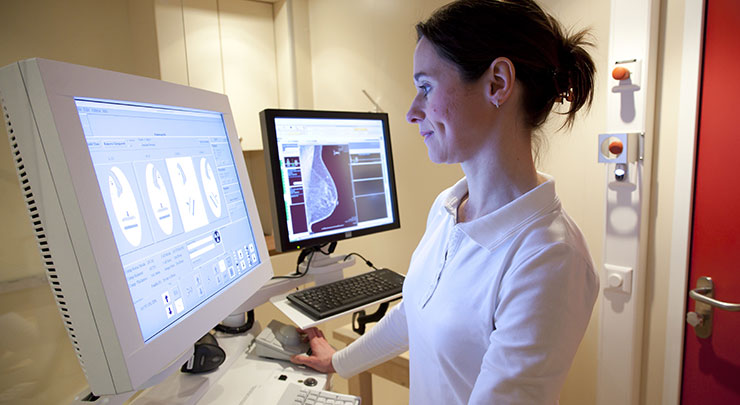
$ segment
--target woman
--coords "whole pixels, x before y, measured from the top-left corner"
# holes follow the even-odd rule
[[[336,372],[346,378],[410,350],[410,404],[555,404],[573,358],[587,326],[598,289],[598,280],[584,239],[578,228],[562,209],[551,178],[535,170],[532,145],[537,143],[535,131],[543,124],[555,104],[568,100],[565,125],[573,123],[576,112],[592,101],[594,65],[584,48],[584,33],[566,37],[558,23],[531,0],[459,0],[436,11],[428,20],[417,25],[418,41],[414,55],[414,81],[418,90],[406,117],[410,123],[417,124],[432,162],[462,165],[465,177],[438,196],[429,213],[426,231],[412,257],[403,289],[403,300],[363,337],[339,352],[334,351],[317,328],[306,330],[314,354],[294,357],[293,361],[326,372]]]

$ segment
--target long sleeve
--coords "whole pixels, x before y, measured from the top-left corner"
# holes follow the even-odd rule
[[[378,324],[368,330],[365,334],[345,348],[335,353],[332,358],[332,365],[341,377],[348,378],[377,365],[389,360],[398,355],[408,350],[408,332],[406,318],[402,302],[390,309]]]

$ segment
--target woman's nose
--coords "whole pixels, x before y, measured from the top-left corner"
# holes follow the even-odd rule
[[[406,115],[407,121],[412,124],[417,124],[424,119],[423,112],[419,107],[418,102],[418,96],[412,102],[410,107]]]

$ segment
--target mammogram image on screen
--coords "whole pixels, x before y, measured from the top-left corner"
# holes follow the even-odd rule
[[[301,145],[299,149],[301,170],[305,200],[306,218],[310,231],[314,233],[357,225],[357,215],[354,203],[350,163],[349,145]]]

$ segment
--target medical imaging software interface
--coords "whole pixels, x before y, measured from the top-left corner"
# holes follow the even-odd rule
[[[296,242],[305,239],[346,232],[393,222],[389,178],[387,166],[383,124],[382,120],[360,119],[313,118],[285,118],[275,117],[275,125],[281,169],[286,214],[290,242]]]
[[[222,115],[216,112],[106,100],[76,98],[75,102],[136,312],[144,341],[149,340],[218,292],[247,273],[261,262],[249,219]]]

